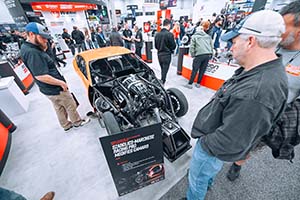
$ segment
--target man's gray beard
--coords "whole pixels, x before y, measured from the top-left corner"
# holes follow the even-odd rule
[[[286,39],[280,42],[280,46],[285,47],[290,45],[295,42],[295,36],[294,32],[290,32],[286,38],[284,38]]]

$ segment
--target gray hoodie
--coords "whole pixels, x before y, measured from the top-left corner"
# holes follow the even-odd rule
[[[190,47],[190,54],[193,58],[194,57],[205,54],[212,54],[213,52],[213,45],[211,37],[206,33],[203,31],[197,31],[192,37]]]

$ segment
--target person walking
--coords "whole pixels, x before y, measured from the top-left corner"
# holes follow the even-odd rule
[[[285,22],[286,30],[282,36],[282,40],[280,43],[276,52],[282,55],[282,60],[285,67],[288,79],[288,87],[289,91],[288,94],[287,105],[297,98],[300,98],[300,18],[297,16],[300,16],[300,1],[298,0],[293,2],[292,2],[281,9],[280,14],[282,15]],[[233,163],[230,168],[226,175],[227,178],[231,181],[235,181],[240,175],[241,167],[247,160],[240,160]],[[279,120],[279,123],[283,117],[284,119],[285,111]],[[298,70],[298,73],[295,73],[295,69]]]
[[[170,20],[166,18],[163,22],[163,26],[162,30],[155,35],[155,48],[157,49],[158,53],[157,52],[159,62],[161,69],[161,78],[162,84],[165,84],[167,75],[171,61],[171,55],[175,49],[176,48],[176,44],[174,40],[173,33],[169,32],[170,28]]]
[[[75,45],[73,40],[72,39],[70,34],[69,34],[67,29],[65,28],[63,28],[63,30],[62,37],[69,48],[70,49],[73,56],[75,55]]]
[[[212,40],[210,36],[205,32],[209,29],[209,23],[208,21],[204,21],[201,26],[200,26],[196,28],[196,32],[192,37],[190,47],[190,54],[193,58],[192,71],[188,84],[184,86],[192,90],[192,85],[196,75],[199,71],[196,87],[200,88],[200,84],[203,76],[206,70],[209,60],[211,57],[213,53],[213,49]]]
[[[98,42],[97,42],[95,29],[94,29],[92,26],[90,30],[91,32],[91,38],[94,48],[97,48],[95,49],[99,48]]]
[[[133,41],[135,42],[135,54],[139,56],[141,59],[142,57],[141,52],[143,45],[143,41],[142,30],[140,29],[139,28],[136,24],[134,27],[135,37],[133,37]]]
[[[240,160],[245,159],[251,150],[255,148],[260,139],[269,132],[273,124],[284,110],[288,94],[288,86],[287,77],[282,64],[282,59],[275,54],[275,49],[281,40],[281,36],[285,30],[284,20],[280,14],[276,12],[268,10],[262,10],[254,13],[243,21],[231,31],[221,37],[223,41],[232,40],[233,44],[231,48],[233,56],[242,67],[236,70],[235,74],[222,85],[210,102],[199,111],[193,124],[191,136],[198,139],[191,159],[188,177],[188,181],[187,200],[204,200],[207,190],[213,182],[214,178],[221,169],[224,161],[233,162]]]
[[[119,32],[118,32],[116,27],[114,27],[113,26],[112,31],[109,38],[111,46],[124,46],[123,42],[122,37]]]
[[[174,26],[172,30],[172,31],[176,45],[175,55],[177,55],[179,51],[180,43],[180,37],[179,39],[180,33],[180,25],[178,21],[176,21]]]
[[[55,63],[45,51],[47,47],[47,43],[51,36],[45,31],[45,27],[40,24],[32,22],[25,26],[28,37],[27,41],[21,46],[21,57],[25,64],[29,69],[35,80],[41,92],[48,97],[48,98],[52,103],[56,112],[59,122],[62,128],[66,131],[70,130],[73,127],[79,127],[84,125],[90,121],[90,119],[81,119],[81,118],[76,110],[77,108],[76,103],[68,89],[68,86],[64,77],[60,74],[55,65]]]
[[[71,34],[73,40],[75,40],[77,48],[78,53],[82,52],[80,51],[85,51],[86,49],[85,42],[85,38],[83,32],[79,30],[77,26],[73,26],[73,30]]]

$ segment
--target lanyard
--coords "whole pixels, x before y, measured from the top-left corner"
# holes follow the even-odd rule
[[[294,56],[283,66],[286,66],[293,62],[295,58],[296,58],[300,55],[300,51],[298,51],[298,52],[294,54]],[[279,53],[277,52],[282,48],[280,47],[276,49],[275,53]]]

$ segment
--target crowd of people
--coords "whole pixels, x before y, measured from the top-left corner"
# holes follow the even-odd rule
[[[66,28],[63,29],[63,33],[61,35],[68,47],[71,51],[73,56],[75,55],[76,47],[78,53],[85,50],[90,49],[95,49],[110,46],[121,46],[131,50],[135,49],[135,53],[141,58],[141,52],[143,45],[143,36],[141,28],[136,25],[135,24],[133,28],[133,32],[129,27],[129,26],[126,22],[123,27],[118,26],[116,27],[112,27],[110,34],[104,33],[101,26],[95,28],[91,26],[90,31],[85,27],[82,32],[77,26],[73,26],[73,30],[70,34]]]

